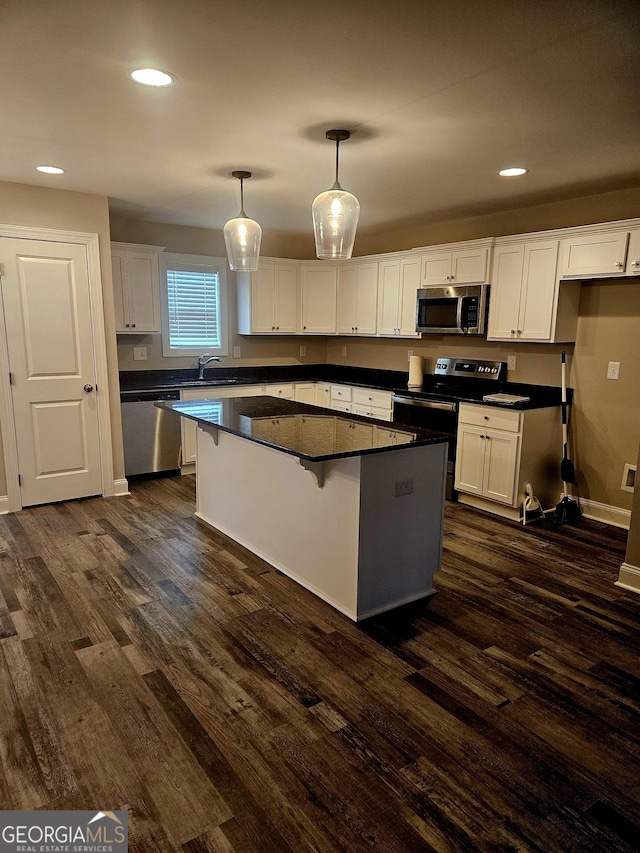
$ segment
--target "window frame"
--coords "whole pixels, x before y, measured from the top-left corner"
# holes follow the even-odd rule
[[[228,356],[229,346],[228,278],[227,273],[227,259],[218,257],[165,252],[160,255],[161,300],[162,340],[163,357],[183,357],[198,356],[207,353],[211,355]],[[219,313],[220,347],[206,346],[195,348],[181,348],[171,347],[169,331],[169,318],[167,273],[169,269],[182,269],[189,270],[198,267],[215,267],[218,275],[219,301]]]

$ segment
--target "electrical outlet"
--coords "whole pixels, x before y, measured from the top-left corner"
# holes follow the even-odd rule
[[[341,352],[342,357],[346,357],[347,353],[347,347],[342,345]]]
[[[637,469],[636,465],[629,463],[625,463],[621,486],[621,490],[632,493],[634,492],[635,482]]]
[[[510,372],[516,369],[516,355],[508,355],[507,360],[507,368]]]
[[[607,375],[607,379],[614,380],[618,380],[620,372],[620,362],[609,362],[608,365]]]
[[[307,353],[307,349],[306,346],[302,345],[300,347],[300,357],[305,357]]]
[[[396,481],[395,486],[395,493],[396,497],[408,495],[413,493],[413,478],[408,478],[410,479],[405,479]]]
[[[133,347],[133,360],[138,361],[143,361],[147,360],[147,348],[143,346],[138,347]]]
[[[233,349],[233,355],[234,359],[238,359],[241,358],[241,347],[239,346],[234,346]]]

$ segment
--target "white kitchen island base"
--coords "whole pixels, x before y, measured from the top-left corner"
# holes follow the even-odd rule
[[[319,462],[322,486],[295,456],[200,423],[197,432],[197,516],[245,547],[355,621],[434,594],[433,577],[440,567],[442,540],[447,445],[443,443],[415,446]],[[412,487],[412,493],[396,495]]]

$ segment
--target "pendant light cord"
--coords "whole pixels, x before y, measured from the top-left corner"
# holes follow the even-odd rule
[[[341,189],[339,182],[339,148],[340,140],[336,138],[336,169],[334,189]]]
[[[241,203],[241,206],[240,217],[245,218],[246,218],[246,215],[244,211],[243,185],[243,178],[240,178]]]

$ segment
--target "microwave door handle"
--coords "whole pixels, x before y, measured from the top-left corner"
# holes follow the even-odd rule
[[[460,297],[457,301],[457,313],[456,322],[457,328],[464,332],[462,321],[463,307],[464,297]]]

